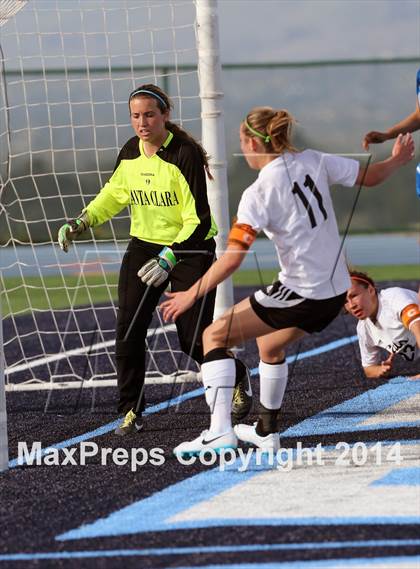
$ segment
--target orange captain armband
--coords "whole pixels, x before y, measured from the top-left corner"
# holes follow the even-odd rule
[[[256,238],[257,233],[249,224],[234,223],[230,231],[228,238],[228,244],[234,243],[239,245],[248,250]]]
[[[414,303],[407,306],[403,309],[401,313],[401,317],[403,324],[405,328],[409,329],[410,325],[416,321],[420,320],[420,307]]]

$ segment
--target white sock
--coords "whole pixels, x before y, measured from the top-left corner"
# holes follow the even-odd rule
[[[260,360],[259,366],[260,382],[260,402],[266,409],[273,410],[280,409],[283,400],[288,378],[288,366],[286,362],[278,364],[268,364]]]
[[[206,401],[210,409],[211,417],[210,431],[216,434],[223,433],[232,429],[231,418],[231,410],[235,379],[236,368],[234,359],[230,358],[227,358],[203,363],[201,369]]]

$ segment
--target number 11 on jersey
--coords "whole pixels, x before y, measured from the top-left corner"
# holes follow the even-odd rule
[[[310,222],[312,228],[316,228],[317,224],[313,209],[305,195],[299,185],[295,181],[291,192],[298,196],[302,203],[309,217]],[[305,175],[304,187],[308,188],[312,193],[316,200],[320,211],[326,221],[328,216],[326,211],[324,207],[322,196],[315,184],[315,183],[309,175]]]

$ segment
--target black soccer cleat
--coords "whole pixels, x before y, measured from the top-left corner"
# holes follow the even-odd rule
[[[115,434],[119,436],[124,436],[141,430],[143,426],[141,422],[141,416],[137,416],[132,409],[128,411],[122,421],[117,427],[114,431],[114,435]]]
[[[237,421],[241,420],[249,414],[252,406],[252,391],[249,371],[246,367],[244,372],[241,376],[237,377],[233,394],[232,403],[232,417]]]

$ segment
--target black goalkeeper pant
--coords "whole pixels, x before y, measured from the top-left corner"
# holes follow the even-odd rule
[[[133,238],[129,244],[121,265],[118,288],[118,310],[116,332],[116,358],[119,395],[118,412],[125,413],[132,409],[139,413],[144,410],[145,404],[144,392],[146,339],[148,329],[158,302],[169,281],[173,292],[186,290],[206,272],[215,259],[215,241],[211,239],[204,241],[198,252],[184,254],[171,273],[168,280],[159,287],[147,287],[136,274],[144,263],[158,255],[163,246],[149,243]],[[212,322],[214,309],[216,291],[212,290],[206,297],[200,299],[187,311],[177,319],[176,324],[181,349],[199,363],[203,361],[202,332]],[[127,340],[124,339],[133,317],[146,291],[147,295]]]

